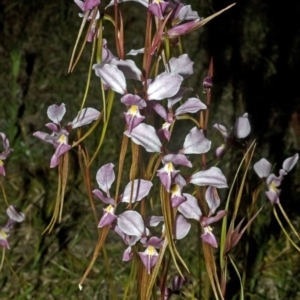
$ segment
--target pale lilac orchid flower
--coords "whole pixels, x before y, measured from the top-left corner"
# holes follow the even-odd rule
[[[10,144],[8,139],[4,133],[0,132],[0,135],[2,139],[4,151],[3,150],[1,154],[0,152],[0,174],[4,176],[6,175],[6,174],[3,161],[7,159],[10,154],[10,153],[14,151],[11,147],[10,149]]]
[[[59,164],[60,158],[62,155],[71,149],[71,147],[68,143],[69,132],[73,129],[89,124],[95,120],[99,118],[100,112],[93,108],[85,108],[80,111],[75,119],[71,122],[69,122],[67,126],[63,127],[61,125],[61,121],[66,112],[65,104],[57,105],[54,104],[48,107],[47,114],[48,118],[53,122],[51,123],[47,123],[45,126],[53,132],[50,134],[38,131],[33,134],[33,136],[37,137],[44,141],[53,145],[55,149],[55,152],[51,159],[50,168],[54,168]]]
[[[170,191],[171,185],[175,183],[174,181],[176,177],[179,173],[180,171],[175,169],[173,165],[181,165],[186,166],[191,168],[192,166],[191,162],[190,162],[184,154],[176,154],[178,155],[173,154],[169,154],[165,156],[164,156],[162,160],[163,165],[164,164],[163,168],[159,169],[157,172],[157,176],[159,177],[162,184],[169,193]]]
[[[121,98],[121,102],[125,104],[125,105],[129,107],[128,111],[124,113],[125,119],[128,126],[128,132],[131,133],[133,128],[134,128],[142,122],[145,118],[145,117],[140,114],[140,109],[142,109],[146,107],[147,106],[145,100],[136,95],[128,94]]]
[[[160,298],[160,300],[169,300],[173,293],[174,294],[179,294],[179,292],[183,285],[187,282],[187,278],[186,277],[182,277],[178,275],[176,276],[175,276],[173,280],[171,285],[168,287],[166,287],[164,293],[163,298]]]
[[[273,175],[275,174],[270,174],[272,165],[264,158],[255,163],[253,167],[255,172],[260,178],[264,179],[268,187],[268,191],[264,192],[269,200],[270,200],[272,204],[280,204],[280,197],[281,190],[277,188],[279,187],[281,183],[284,178],[293,168],[297,162],[299,158],[299,154],[298,153],[293,156],[286,159],[283,163],[282,168],[279,172],[279,176]]]
[[[10,205],[7,209],[6,212],[9,218],[5,226],[1,228],[0,229],[0,246],[4,247],[2,248],[10,249],[9,244],[7,240],[13,227],[16,222],[20,223],[21,222],[23,221],[25,217],[23,213],[19,212],[15,206],[14,205]]]
[[[87,1],[74,0],[74,1],[80,9],[84,12],[89,11],[89,14],[87,18],[89,21],[92,20],[93,14],[94,14],[93,9],[99,5],[101,4],[100,0],[85,0]],[[92,42],[96,33],[96,19],[97,21],[100,17],[100,14],[98,9],[92,25],[88,34],[87,39],[88,42]],[[84,16],[84,14],[83,13],[79,13],[79,15],[82,19]],[[97,38],[99,34],[99,28],[97,32]]]
[[[215,150],[215,156],[217,157],[221,157],[225,154],[228,147],[235,144],[236,139],[243,139],[247,137],[250,134],[251,130],[251,126],[248,117],[248,113],[244,113],[241,117],[237,118],[237,119],[231,131],[229,133],[227,130],[225,126],[221,124],[215,124],[213,127],[217,129],[222,135],[224,139],[225,143],[223,144]]]
[[[179,205],[178,210],[184,217],[189,219],[193,219],[199,222],[203,229],[203,233],[200,238],[205,242],[209,244],[213,247],[217,248],[218,246],[217,240],[212,231],[213,230],[209,225],[218,221],[224,217],[228,213],[224,210],[218,211],[216,215],[212,216],[215,212],[216,206],[216,201],[211,202],[211,200],[206,194],[206,200],[208,205],[210,209],[209,215],[207,217],[203,216],[198,204],[197,199],[191,195],[185,193],[183,194],[186,198],[186,201]]]
[[[109,206],[102,210],[103,214],[99,222],[98,227],[101,228],[107,225],[111,225],[117,218],[115,214],[115,208],[116,204],[114,199],[110,196],[110,190],[111,186],[115,179],[114,166],[111,162],[101,167],[97,172],[96,179],[100,189],[106,194],[106,196],[98,189],[96,189],[91,192],[103,202]],[[148,195],[153,185],[150,181],[145,180],[141,179],[136,179],[128,183],[125,188],[123,194],[121,194],[117,200],[117,202],[130,203],[134,203],[140,201]]]

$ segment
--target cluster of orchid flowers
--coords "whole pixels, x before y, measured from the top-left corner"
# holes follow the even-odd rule
[[[155,0],[151,3],[147,0],[117,0],[118,4],[131,1],[137,2],[141,4],[148,9],[148,11],[159,20],[163,20],[167,18],[169,29],[163,35],[170,38],[179,36],[194,30],[199,26],[199,22],[204,18],[199,17],[198,13],[192,10],[190,5],[184,5],[177,1],[165,0]],[[101,4],[101,0],[85,0],[87,1],[74,0],[77,6],[81,9],[83,13],[79,13],[79,17],[86,17],[88,20],[93,22],[91,27],[87,36],[87,41],[91,43],[96,35],[96,22],[100,17],[100,13],[97,7]],[[109,7],[114,5],[115,0],[111,0],[105,9]],[[134,50],[130,53],[134,55],[141,52],[138,50]],[[93,12],[97,9],[96,13]]]
[[[193,73],[193,63],[186,54],[170,59],[166,67],[166,71],[158,75],[153,79],[144,80],[142,73],[132,60],[122,60],[117,58],[108,50],[106,41],[104,40],[102,51],[102,63],[94,65],[95,74],[101,78],[105,88],[109,88],[122,95],[120,102],[127,106],[127,110],[124,114],[127,129],[124,133],[136,144],[141,146],[148,152],[165,153],[164,143],[170,140],[172,134],[170,130],[179,116],[190,113],[195,113],[208,107],[197,98],[189,98],[175,109],[176,105],[190,89],[181,87],[182,81]],[[193,219],[201,224],[203,231],[201,237],[203,241],[214,247],[219,247],[210,225],[224,217],[227,211],[222,210],[215,212],[221,203],[216,188],[227,188],[227,181],[221,170],[215,167],[200,171],[185,179],[175,167],[179,165],[191,168],[192,164],[186,155],[207,153],[211,147],[211,143],[205,136],[204,132],[196,126],[192,128],[185,138],[182,149],[176,154],[167,154],[162,157],[162,168],[156,171],[161,183],[170,195],[171,206],[178,209],[179,214],[174,219],[173,239],[178,240],[183,238],[188,234],[191,224],[185,219]],[[110,188],[115,178],[113,170],[113,164],[109,163],[98,170],[96,178],[100,188],[92,192],[107,205],[97,227],[109,226],[122,237],[124,243],[128,246],[123,255],[123,261],[131,260],[133,255],[132,248],[138,242],[147,248],[144,252],[139,252],[142,261],[149,273],[156,262],[158,255],[157,249],[161,247],[165,237],[164,228],[161,237],[152,236],[148,227],[156,226],[164,221],[162,216],[152,216],[145,220],[137,211],[129,210],[118,215],[114,214],[119,202],[134,203],[143,199],[148,195],[152,186],[152,182],[141,179],[137,179],[127,185],[122,195],[116,200],[110,196]],[[56,150],[51,159],[50,167],[58,166],[60,157],[72,148],[68,142],[68,136],[71,129],[88,124],[99,117],[100,113],[96,109],[88,108],[81,110],[76,118],[64,128],[60,124],[65,112],[65,104],[60,105],[53,105],[48,108],[47,115],[52,122],[45,125],[52,130],[52,134],[40,132],[33,133],[35,136],[53,145]],[[238,118],[229,136],[223,125],[216,124],[215,127],[221,131],[227,142],[233,135],[237,139],[245,138],[250,132],[250,126],[247,114]],[[196,198],[192,195],[181,192],[188,183],[207,187],[205,197],[209,210],[206,216],[202,213]],[[146,108],[158,114],[164,121],[161,129],[157,130],[152,126],[144,123],[145,117],[139,111]],[[140,81],[143,92],[132,94],[128,92],[126,79],[130,79]],[[167,108],[160,104],[160,100],[167,99]],[[212,82],[208,81],[205,88],[211,88]]]
[[[142,200],[148,195],[153,185],[151,181],[141,179],[137,179],[127,184],[123,193],[116,200],[110,196],[110,188],[115,179],[115,174],[113,170],[114,165],[110,163],[101,167],[97,172],[96,179],[100,189],[93,190],[93,194],[98,197],[101,201],[108,205],[103,211],[103,215],[99,222],[98,227],[110,226],[116,233],[120,235],[127,247],[123,255],[123,260],[128,261],[132,259],[133,255],[133,251],[132,247],[139,242],[144,247],[146,247],[145,251],[138,253],[142,262],[147,269],[149,273],[152,267],[156,264],[158,256],[157,249],[161,248],[165,237],[164,226],[162,226],[162,234],[158,237],[152,235],[149,227],[154,227],[164,222],[163,216],[150,216],[144,220],[142,216],[136,211],[132,210],[128,210],[118,215],[114,213],[119,203],[129,203],[133,204]],[[191,225],[186,219],[194,219],[202,225],[203,229],[202,240],[208,243],[214,247],[217,247],[217,242],[215,237],[212,232],[211,224],[219,220],[226,215],[226,211],[218,211],[215,216],[216,210],[220,204],[220,200],[217,193],[216,188],[223,188],[227,187],[226,179],[219,168],[213,167],[205,171],[201,171],[194,174],[187,181],[200,186],[209,185],[205,197],[210,210],[207,217],[203,216],[195,197],[189,194],[178,192],[187,183],[177,170],[174,180],[170,173],[165,175],[170,177],[166,180],[161,178],[162,170],[157,171],[159,176],[164,187],[167,183],[175,184],[172,190],[177,190],[177,192],[172,192],[171,201],[173,207],[177,207],[180,213],[174,218],[173,239],[177,240],[183,239],[189,232]],[[169,157],[168,162],[170,166],[174,163],[180,164],[183,158],[185,164],[188,160],[180,154]]]
[[[8,220],[5,226],[1,227],[0,228],[0,246],[1,246],[6,249],[10,249],[7,239],[8,238],[13,227],[16,222],[22,222],[24,219],[24,214],[18,211],[16,207],[14,205],[10,205],[7,209],[6,211],[8,218]],[[4,150],[0,154],[0,175],[1,175],[5,176],[6,174],[3,161],[7,159],[9,156],[14,150],[10,148],[10,144],[8,139],[4,133],[0,132],[0,137],[1,135]]]

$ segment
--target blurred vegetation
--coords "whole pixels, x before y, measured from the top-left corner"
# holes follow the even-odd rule
[[[82,58],[72,74],[67,74],[68,63],[81,21],[78,17],[79,8],[71,1],[11,1],[5,0],[0,3],[0,132],[6,132],[14,152],[6,162],[7,176],[1,179],[10,202],[17,205],[26,215],[26,221],[16,228],[10,239],[11,250],[6,252],[6,260],[0,276],[1,299],[109,299],[110,289],[108,278],[114,277],[116,293],[120,298],[130,270],[128,265],[121,260],[124,245],[116,235],[110,234],[107,240],[106,250],[113,274],[107,273],[102,255],[97,261],[87,279],[83,290],[79,292],[78,283],[90,260],[97,238],[97,233],[79,169],[76,152],[72,151],[70,157],[71,170],[65,200],[63,220],[50,235],[41,235],[50,219],[57,188],[57,170],[48,168],[53,148],[31,136],[33,132],[44,129],[44,124],[48,122],[46,112],[48,105],[65,103],[68,110],[64,119],[65,124],[74,118],[80,106],[85,86],[91,45],[87,46]],[[300,26],[299,22],[300,2],[288,0],[283,4],[272,1],[237,1],[236,6],[186,38],[185,47],[194,63],[195,73],[188,83],[202,99],[201,83],[207,73],[210,57],[213,56],[215,69],[211,124],[220,123],[230,127],[237,116],[248,111],[253,128],[252,137],[258,139],[258,148],[254,162],[264,156],[279,168],[285,158],[300,150],[300,95],[297,82],[300,63]],[[247,272],[246,289],[247,299],[300,299],[300,276],[299,253],[292,249],[269,210],[257,220],[252,233],[242,239],[248,250],[242,245],[234,249],[234,256],[242,262],[238,267]],[[173,299],[191,299],[191,295],[199,289],[199,281],[203,292],[207,289],[203,262],[197,261],[199,233],[195,233],[179,245],[179,251],[191,269],[190,281],[181,295]],[[125,24],[126,51],[142,47],[144,24],[139,12],[143,7],[136,3],[121,5]],[[112,118],[109,134],[92,170],[93,183],[98,168],[105,163],[117,161],[120,144],[119,132],[122,108],[116,104]],[[296,226],[300,230],[300,180],[298,164],[282,185],[281,202]],[[228,5],[230,1],[187,1],[202,16],[207,16]],[[99,78],[93,78],[87,105],[101,109]],[[228,299],[234,299],[240,289],[235,273],[229,269],[230,278],[228,290]],[[222,168],[228,176],[236,171],[238,157],[228,156]],[[213,141],[213,149],[222,141],[217,133],[209,129],[209,136]],[[6,221],[4,201],[2,201],[0,219],[2,225]],[[111,39],[111,24],[105,29],[106,39]],[[96,148],[98,140],[88,140],[88,147]],[[250,204],[249,194],[244,194],[245,203]],[[103,205],[96,202],[99,215]],[[253,173],[248,181],[258,181]],[[109,49],[114,49],[113,41],[109,41]],[[177,129],[179,138],[183,129]]]

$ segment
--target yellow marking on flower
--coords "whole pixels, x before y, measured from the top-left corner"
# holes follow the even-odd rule
[[[271,191],[277,193],[278,191],[277,187],[276,186],[273,181],[269,184],[269,191]]]
[[[66,135],[62,134],[58,140],[59,143],[62,144],[67,144],[67,139]]]
[[[3,166],[3,162],[4,161],[0,160],[0,166]]]
[[[146,250],[147,255],[152,256],[157,255],[157,251],[156,251],[155,247],[151,246],[148,246]]]
[[[172,163],[170,162],[166,164],[165,167],[165,168],[168,173],[172,173],[174,171],[174,167]]]
[[[6,241],[7,238],[7,234],[6,233],[2,228],[0,231],[0,239],[5,239]]]
[[[110,205],[106,207],[105,210],[107,213],[112,213],[113,215],[114,211],[114,207],[111,205]]]
[[[162,129],[164,129],[169,130],[169,129],[171,125],[170,123],[166,122],[162,125]]]
[[[180,195],[180,189],[179,185],[175,184],[177,185],[175,185],[171,188],[171,192],[172,196],[179,195]]]
[[[209,226],[205,226],[207,227],[204,227],[204,233],[210,233],[214,230]]]
[[[128,113],[132,115],[136,115],[139,111],[139,109],[137,105],[132,105],[128,111]]]

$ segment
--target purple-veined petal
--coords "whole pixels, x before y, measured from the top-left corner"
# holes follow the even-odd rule
[[[192,10],[191,7],[191,5],[184,5],[180,10],[177,17],[180,21],[188,21],[193,20],[200,19],[200,18],[197,12]]]
[[[192,164],[184,154],[168,154],[164,156],[162,160],[162,163],[165,164],[169,162],[171,162],[176,165],[181,165],[186,166],[191,168],[192,166]]]
[[[0,135],[2,139],[4,149],[7,150],[9,149],[10,143],[9,145],[9,141],[8,139],[4,133],[0,132]]]
[[[71,149],[71,146],[67,144],[62,143],[56,148],[55,152],[51,158],[50,163],[50,168],[54,168],[55,167],[59,164],[60,158],[60,157]]]
[[[169,192],[174,179],[178,174],[181,171],[177,170],[174,170],[172,163],[168,163],[161,169],[157,171],[157,176],[159,177],[162,184],[166,189],[168,193]]]
[[[182,215],[177,215],[174,222],[174,238],[177,240],[183,239],[188,233],[190,231],[191,225]]]
[[[157,132],[157,134],[161,142],[164,143],[165,141],[169,141],[171,136],[171,132],[167,129],[163,127],[164,128],[159,129]],[[168,125],[166,122],[165,125],[166,123],[168,127]]]
[[[54,168],[59,165],[60,160],[59,156],[58,158],[55,154],[51,157],[50,164],[50,168]]]
[[[271,202],[273,204],[279,204],[280,202],[280,200],[279,196],[281,191],[279,190],[276,191],[278,192],[272,191],[266,191],[265,193],[267,197]]]
[[[297,162],[299,158],[299,154],[297,153],[293,156],[288,158],[284,161],[282,166],[285,171],[287,172],[291,171]]]
[[[146,222],[148,222],[146,223],[150,225],[148,226],[155,227],[158,225],[159,225],[159,223],[164,221],[164,220],[163,216],[151,216],[149,217],[148,217]]]
[[[6,249],[10,249],[7,239],[8,235],[9,236],[2,227],[1,229],[0,227],[0,246],[1,246]]]
[[[62,119],[66,112],[65,104],[63,102],[61,105],[57,105],[55,104],[48,107],[47,111],[47,115],[50,120],[54,123],[56,124],[60,124],[60,122]]]
[[[24,213],[18,211],[16,207],[14,205],[11,205],[7,208],[6,212],[9,218],[14,221],[17,222],[21,222],[23,221],[25,217]]]
[[[226,127],[224,125],[220,124],[216,124],[218,123],[214,124],[213,128],[216,128],[222,135],[225,139],[228,137],[228,133]]]
[[[114,58],[113,58],[110,63],[112,65],[116,65],[120,71],[122,71],[126,79],[130,79],[139,80],[139,82],[142,78],[142,72],[138,68],[133,60],[121,60]]]
[[[186,154],[200,154],[208,152],[211,146],[211,141],[208,140],[204,135],[203,130],[199,129],[196,128],[198,127],[194,127],[186,137],[184,142],[183,149],[179,152]]]
[[[203,87],[204,91],[208,92],[206,91],[211,88],[213,85],[213,78],[210,76],[208,76],[204,78],[203,83]]]
[[[103,210],[103,215],[100,220],[98,226],[98,228],[103,228],[104,226],[111,225],[117,218],[117,217],[114,213],[114,207],[111,205],[110,205],[104,209]]]
[[[233,131],[234,135],[238,138],[245,138],[250,134],[251,128],[247,113],[245,113],[245,114],[237,119],[234,126]]]
[[[99,5],[100,5],[100,0],[85,0],[84,3],[84,7],[83,11],[90,10],[94,8]]]
[[[253,167],[257,175],[261,178],[267,178],[269,176],[271,169],[272,166],[270,162],[269,162],[264,158],[262,158],[262,159],[255,163]]]
[[[86,0],[82,1],[78,0],[74,0],[74,1],[82,11],[85,11],[90,10],[99,5],[100,4],[100,0]]]
[[[71,125],[73,129],[89,124],[93,121],[99,118],[100,112],[97,110],[93,108],[85,108],[80,111],[75,119],[70,123],[67,125]]]
[[[185,193],[183,193],[183,196],[186,197],[186,201],[184,202],[178,206],[178,211],[185,217],[189,219],[194,219],[198,221],[199,221],[202,214],[200,209],[196,198],[189,194]]]
[[[125,212],[119,215],[117,220],[117,224],[120,229],[126,234],[132,236],[142,237],[145,231],[145,227],[144,222],[142,217],[138,212],[134,211],[125,211]]]
[[[197,98],[189,98],[188,100],[179,107],[177,108],[175,112],[175,116],[181,115],[187,113],[195,113],[200,110],[203,110],[207,108],[208,107]]]
[[[163,1],[155,2],[155,1],[151,4],[149,4],[148,9],[154,15],[159,19],[162,20],[164,19],[163,15],[165,10],[167,7],[169,3],[167,2],[161,2]]]
[[[102,63],[110,63],[113,58],[115,58],[115,57],[112,53],[108,48],[106,39],[103,39],[102,52]],[[100,66],[102,65],[100,64],[99,64]],[[97,67],[97,64],[96,65]]]
[[[105,197],[101,191],[97,189],[96,189],[91,192],[103,202],[106,204],[109,204],[114,205],[115,203],[114,199],[109,197]]]
[[[215,213],[215,212],[217,208],[220,204],[220,200],[216,187],[210,186],[209,186],[206,191],[205,196],[206,202],[207,202],[211,213]]]
[[[275,191],[277,187],[279,187],[283,179],[283,175],[277,176],[273,173],[269,175],[266,181],[267,185],[268,185],[269,189],[274,189]]]
[[[171,292],[174,293],[178,293],[178,292],[181,288],[187,281],[187,277],[175,276],[170,287]]]
[[[220,169],[216,167],[211,167],[210,169],[202,171],[200,171],[194,174],[190,177],[189,182],[199,186],[204,186],[208,185],[217,187],[218,188],[226,188],[228,187],[226,177],[225,177]]]
[[[34,136],[48,143],[53,144],[56,142],[54,140],[49,138],[50,137],[52,137],[47,133],[46,133],[38,131],[38,132],[33,133],[33,137]]]
[[[205,227],[220,220],[221,219],[226,215],[227,215],[227,211],[223,210],[219,210],[215,216],[207,217],[201,217],[201,220],[200,221],[202,226]]]
[[[96,177],[96,179],[100,189],[107,193],[109,193],[109,188],[110,190],[111,186],[115,179],[115,174],[113,170],[114,166],[112,163],[108,163],[100,168],[97,172]]]
[[[201,235],[201,239],[205,242],[211,245],[212,247],[217,248],[218,246],[217,240],[216,239],[213,233],[212,234],[212,230],[209,226],[204,228],[204,233]]]
[[[145,118],[144,116],[141,116],[137,108],[137,106],[132,106],[131,109],[128,110],[128,112],[125,112],[124,115],[126,122],[126,123],[128,126],[128,132],[131,133],[133,128],[137,127],[140,123],[142,123]],[[135,111],[133,114],[132,111]]]
[[[174,106],[177,102],[181,100],[184,94],[189,91],[193,91],[193,89],[191,88],[181,87],[175,95],[169,98],[168,99],[168,108],[170,108]]]
[[[126,92],[126,82],[125,77],[122,71],[119,70],[117,66],[110,64],[97,64],[92,66],[95,71],[95,74],[99,77],[101,77],[105,83],[107,85],[114,91],[120,94],[125,94]]]
[[[143,99],[137,95],[130,94],[126,94],[121,98],[121,102],[125,104],[126,106],[130,106],[134,105],[138,106],[139,109],[145,108],[147,105],[144,99]]]
[[[0,175],[1,175],[5,176],[6,174],[5,169],[3,165],[3,163],[0,159]]]
[[[150,181],[145,180],[141,179],[135,179],[133,185],[133,192],[132,189],[132,182],[129,182],[126,186],[123,194],[121,198],[121,202],[132,203],[134,203],[141,200],[148,195],[150,190],[153,185]],[[132,194],[132,199],[131,197]]]
[[[174,96],[178,91],[180,87],[183,77],[179,75],[175,74],[169,73],[164,72],[156,77],[149,85],[147,90],[148,100],[160,100]]]
[[[51,122],[44,125],[52,131],[56,133],[59,133],[60,131],[60,126],[57,124]]]
[[[175,36],[179,36],[184,34],[194,27],[199,21],[201,19],[196,19],[174,27],[168,30],[166,35],[169,37],[174,38]]]
[[[227,148],[226,150],[226,146],[227,145],[223,144],[217,148],[214,153],[214,155],[216,158],[220,158],[224,156],[226,152]]]
[[[149,275],[151,270],[151,269],[156,263],[158,259],[158,253],[156,249],[152,246],[148,246],[144,252],[138,252],[141,259],[148,272]]]
[[[169,61],[170,72],[173,73],[180,75],[185,79],[186,78],[193,74],[193,66],[194,62],[190,60],[190,59],[187,54],[183,54],[177,58],[172,57]]]
[[[133,142],[144,147],[145,148],[147,152],[161,152],[161,149],[162,145],[160,140],[156,133],[155,129],[151,126],[144,123],[140,123],[137,127],[134,127],[130,134],[129,131],[125,131],[124,134],[132,139]]]
[[[126,248],[126,249],[123,254],[123,259],[121,260],[126,261],[131,261],[133,257],[133,254],[132,249],[133,248],[130,247]]]
[[[163,243],[163,239],[161,238],[155,237],[157,236],[153,236],[151,237],[150,237],[148,241],[146,243],[147,246],[152,246],[156,248],[161,248]]]
[[[165,108],[160,104],[155,101],[151,101],[150,104],[154,110],[155,110],[157,114],[161,116],[166,122],[167,120],[167,112]]]

